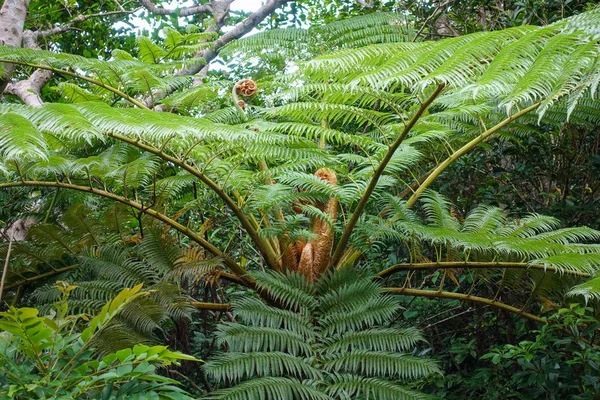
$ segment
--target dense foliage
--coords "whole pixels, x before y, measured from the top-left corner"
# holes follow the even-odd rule
[[[121,291],[116,297],[106,304],[98,314],[90,320],[82,331],[77,330],[83,321],[88,321],[87,315],[68,315],[68,294],[75,288],[63,282],[58,286],[64,297],[56,304],[55,315],[39,316],[36,309],[11,307],[9,311],[1,313],[0,326],[4,331],[0,337],[0,396],[7,399],[128,399],[157,398],[179,400],[192,399],[176,386],[177,382],[158,374],[156,368],[183,360],[196,360],[190,356],[170,351],[164,346],[152,346],[138,345],[96,357],[98,344],[105,340],[115,340],[113,320],[127,304],[149,293],[140,291],[141,285]]]
[[[13,379],[1,390],[45,396],[117,396],[183,396],[166,376],[183,379],[188,390],[213,398],[425,398],[417,389],[448,398],[498,396],[591,398],[597,387],[597,303],[600,298],[600,243],[596,208],[600,69],[599,65],[600,9],[577,2],[467,2],[409,2],[267,1],[252,16],[230,12],[230,0],[214,0],[176,9],[148,0],[140,1],[152,31],[135,39],[120,35],[106,42],[70,31],[77,24],[93,29],[103,17],[127,18],[140,10],[91,2],[100,15],[70,20],[70,7],[51,9],[52,25],[46,25],[34,11],[18,45],[0,47],[0,88],[11,94],[0,102],[0,191],[4,270],[2,276],[3,324],[9,332],[1,357]],[[447,374],[443,379],[431,360],[407,355],[423,337]],[[44,349],[26,350],[18,335],[33,321]],[[185,360],[178,369],[155,370],[155,363],[131,366],[156,351],[161,361]],[[201,369],[189,358],[156,345],[160,343],[210,361]],[[221,54],[227,68],[212,73],[206,64]],[[61,23],[69,34],[43,47],[41,40],[59,34]],[[32,379],[15,382],[19,362]],[[260,23],[266,30],[235,41]],[[99,314],[80,332],[87,314]],[[6,0],[3,11],[15,11],[6,5],[27,0]],[[58,307],[57,317],[38,317]],[[86,339],[92,330],[98,339],[94,345]],[[56,279],[71,282],[72,286],[55,286]],[[141,282],[150,292],[140,295]],[[329,22],[307,26],[307,21]]]

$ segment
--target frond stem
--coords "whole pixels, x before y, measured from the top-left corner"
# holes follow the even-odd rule
[[[31,282],[49,277],[57,275],[63,272],[69,271],[77,268],[80,265],[71,265],[73,266],[68,266],[51,271],[21,280],[12,284],[5,286],[6,291],[7,290],[15,288],[20,287]]]
[[[129,206],[154,218],[170,226],[174,229],[182,233],[214,255],[223,258],[226,264],[231,270],[242,278],[246,284],[253,284],[245,277],[246,271],[232,259],[206,240],[183,225],[154,209],[149,208],[145,208],[142,204],[110,192],[105,191],[89,187],[59,182],[35,181],[25,181],[21,182],[1,183],[0,188],[19,187],[52,187],[69,189],[93,194],[116,201]]]
[[[258,230],[254,228],[240,207],[238,207],[232,198],[228,196],[222,188],[199,170],[191,166],[184,161],[169,155],[155,147],[142,143],[138,140],[114,133],[108,133],[109,136],[157,156],[178,166],[197,178],[217,194],[235,215],[252,240],[254,244],[265,259],[270,268],[276,270],[277,266],[276,257],[268,248],[263,240],[258,233]]]
[[[402,132],[389,148],[385,156],[376,170],[367,187],[361,199],[344,230],[339,242],[334,251],[331,261],[331,266],[338,266],[351,235],[377,184],[385,169],[391,160],[394,154],[410,131],[436,98],[440,95],[445,86],[444,84],[439,84],[433,93],[422,103],[409,122],[405,126]]]
[[[540,323],[547,324],[547,320],[538,316],[521,310],[515,307],[496,301],[481,297],[460,293],[441,291],[425,290],[405,288],[383,288],[384,292],[390,293],[396,295],[401,295],[423,297],[430,298],[453,299],[463,301],[468,301],[486,305],[501,309],[524,317]]]
[[[447,158],[434,169],[412,195],[406,203],[406,207],[411,208],[422,194],[439,176],[443,172],[455,161],[462,156],[468,153],[478,145],[493,134],[510,123],[524,115],[538,108],[543,102],[538,102],[510,116],[493,127],[487,130],[460,148]]]
[[[592,275],[585,272],[569,270],[560,270],[552,266],[545,266],[541,264],[529,264],[525,262],[441,262],[417,263],[403,263],[397,264],[377,273],[377,277],[386,277],[396,272],[404,270],[413,271],[418,270],[441,269],[453,269],[457,268],[480,269],[532,269],[546,271],[554,273],[573,275],[579,277],[588,278]]]
[[[216,311],[226,312],[231,310],[231,305],[227,303],[220,303],[198,302],[191,302],[191,305],[197,309],[203,310],[207,310]]]

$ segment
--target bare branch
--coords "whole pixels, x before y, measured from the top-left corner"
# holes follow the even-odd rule
[[[278,8],[293,0],[267,0],[264,5],[250,15],[243,21],[238,24],[232,29],[223,35],[214,42],[213,48],[204,50],[200,54],[196,55],[205,59],[208,64],[217,56],[220,49],[232,41],[240,38],[247,33],[248,33],[258,25]],[[203,67],[203,65],[196,65],[198,66],[193,66],[188,69],[179,71],[177,75],[192,75],[198,73]]]
[[[356,2],[362,5],[367,8],[373,8],[373,0],[369,0],[368,2],[365,0],[356,0]]]
[[[44,104],[40,96],[40,92],[50,79],[53,72],[48,70],[36,69],[28,79],[13,83],[8,84],[4,92],[17,96],[27,105],[33,107],[42,107]]]
[[[100,18],[118,15],[128,15],[137,12],[140,8],[128,11],[126,10],[100,13],[84,15],[80,15],[75,18],[69,22],[60,26],[54,27],[54,28],[42,31],[34,31],[33,33],[37,39],[61,33],[65,32],[73,28],[73,26],[82,22],[95,18]]]
[[[197,5],[188,7],[172,9],[160,8],[155,5],[153,1],[149,0],[139,0],[142,6],[152,13],[158,15],[173,15],[175,14],[181,17],[184,17],[198,14],[209,13],[213,13],[213,8],[211,3],[204,5]]]

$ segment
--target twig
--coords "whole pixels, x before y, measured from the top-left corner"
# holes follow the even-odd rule
[[[14,237],[14,231],[13,231],[10,236],[8,248],[5,261],[1,280],[0,281],[0,300],[1,302],[4,286],[5,280],[8,268],[10,256],[12,248],[12,245]]]

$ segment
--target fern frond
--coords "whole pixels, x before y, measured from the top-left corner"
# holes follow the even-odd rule
[[[296,356],[311,357],[314,353],[312,347],[307,341],[308,338],[293,330],[267,327],[256,327],[230,323],[224,323],[218,327],[218,331],[217,335],[221,341],[226,342],[230,351],[246,353],[251,352],[266,352],[279,351]]]
[[[441,373],[440,368],[429,360],[400,353],[373,352],[364,350],[356,350],[349,353],[344,353],[332,356],[324,363],[324,369],[329,372],[333,371],[373,377],[388,376],[404,380],[413,380]]]
[[[281,303],[287,308],[293,310],[304,311],[302,312],[313,310],[317,304],[311,291],[311,287],[310,283],[303,275],[296,272],[289,272],[284,275],[270,271],[268,272],[254,272],[250,274],[257,281],[257,288],[265,291],[275,300]]]
[[[386,329],[381,328],[362,331],[350,332],[343,334],[338,337],[332,337],[328,342],[326,349],[327,353],[338,352],[352,352],[356,350],[391,352],[400,352],[409,350],[413,348],[420,342],[426,341],[421,333],[415,328],[397,329],[392,328]]]
[[[308,363],[302,359],[286,353],[274,351],[268,352],[254,352],[248,353],[237,353],[229,352],[221,357],[217,360],[209,361],[204,365],[204,369],[211,378],[219,382],[226,381],[231,381],[238,382],[244,378],[261,377],[294,377],[298,379],[321,379],[322,377],[320,373]]]
[[[206,396],[207,399],[216,400],[236,400],[259,399],[267,399],[271,400],[282,399],[323,400],[329,400],[329,397],[317,390],[314,383],[306,382],[300,382],[291,378],[279,377],[264,377],[243,382],[231,388],[217,390]]]
[[[332,397],[347,400],[359,398],[387,399],[408,400],[434,400],[431,396],[403,387],[394,382],[379,378],[358,376],[346,374],[337,374],[333,376],[333,382],[325,389],[327,394]]]
[[[232,306],[232,312],[235,317],[240,319],[245,324],[251,326],[273,328],[281,328],[298,333],[304,337],[311,337],[313,332],[310,326],[309,319],[301,314],[292,311],[274,308],[267,305],[262,300],[255,298],[250,297],[244,298],[236,299]]]

